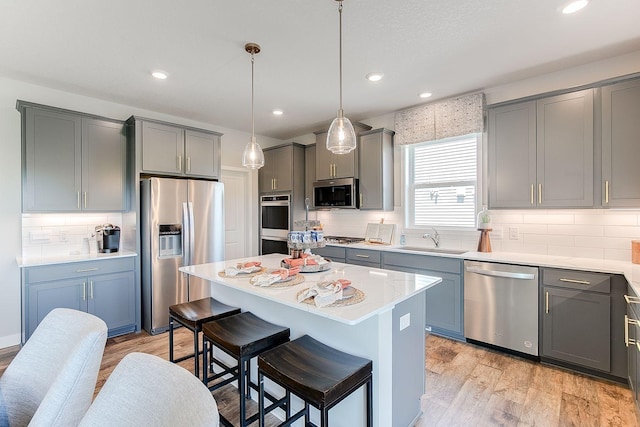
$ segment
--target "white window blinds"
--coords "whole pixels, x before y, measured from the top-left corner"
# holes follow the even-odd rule
[[[408,194],[409,198],[409,223],[413,226],[475,227],[477,159],[478,134],[406,146],[409,152]]]

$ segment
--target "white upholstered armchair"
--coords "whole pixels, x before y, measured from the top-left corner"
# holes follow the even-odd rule
[[[75,310],[58,308],[51,311],[40,323],[30,338],[12,361],[0,378],[0,426],[72,426],[78,424],[91,404],[101,363],[107,336],[107,327],[104,321],[90,314]]]

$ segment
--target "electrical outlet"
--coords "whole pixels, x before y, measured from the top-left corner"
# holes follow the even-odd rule
[[[410,313],[408,313],[400,317],[400,321],[399,330],[402,330],[410,326]]]
[[[68,240],[68,238],[67,231],[60,231],[59,238],[60,242],[67,242]]]
[[[518,228],[516,227],[509,227],[509,239],[512,240],[518,240],[519,237],[518,232]]]

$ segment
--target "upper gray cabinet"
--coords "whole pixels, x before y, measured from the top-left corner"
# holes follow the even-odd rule
[[[126,141],[122,122],[113,121],[87,116],[77,113],[22,102],[18,102],[18,108],[21,112],[23,129],[23,212],[126,211]]]
[[[360,210],[394,210],[394,184],[393,137],[395,132],[383,128],[359,133],[359,143],[359,176]]]
[[[314,209],[311,202],[313,199],[313,183],[316,179],[316,144],[305,145],[305,199],[309,199],[311,205],[310,209]]]
[[[602,92],[602,201],[603,207],[640,207],[640,169],[637,162],[640,157],[640,80],[634,80],[603,87]]]
[[[489,109],[488,149],[489,155],[489,202],[491,208],[572,208],[593,206],[593,88],[541,99]]]
[[[334,179],[341,178],[359,178],[358,157],[358,148],[349,153],[343,154],[335,154],[329,151],[326,146],[327,131],[316,133],[316,180]],[[359,123],[352,123],[357,137],[360,132],[370,130],[372,127]]]
[[[265,165],[259,171],[259,188],[261,193],[278,192],[290,192],[294,191],[294,187],[300,187],[299,194],[303,195],[305,159],[304,146],[293,143],[292,144],[264,149]]]
[[[141,136],[135,145],[141,144],[141,172],[162,175],[203,177],[216,179],[220,177],[220,166],[221,134],[213,132],[196,129],[145,119],[133,119],[141,121]]]

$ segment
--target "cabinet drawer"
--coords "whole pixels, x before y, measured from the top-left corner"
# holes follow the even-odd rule
[[[347,249],[346,254],[347,263],[350,263],[351,261],[355,262],[378,263],[378,268],[381,261],[381,251],[362,249]]]
[[[383,266],[385,268],[394,266],[399,267],[407,267],[425,270],[431,270],[456,274],[461,274],[462,270],[462,259],[424,255],[416,255],[403,253],[389,252],[385,252]]]
[[[101,274],[106,274],[116,272],[134,270],[135,257],[124,257],[114,259],[77,262],[25,268],[26,283],[33,283],[49,281],[67,278],[82,277],[86,277]]]
[[[605,274],[569,270],[551,269],[542,269],[542,283],[545,285],[582,290],[586,290],[595,292],[610,293],[610,276]]]
[[[312,253],[331,259],[329,260],[340,262],[344,262],[346,257],[345,252],[346,252],[345,248],[341,247],[329,246],[324,246],[326,247],[312,249]]]

